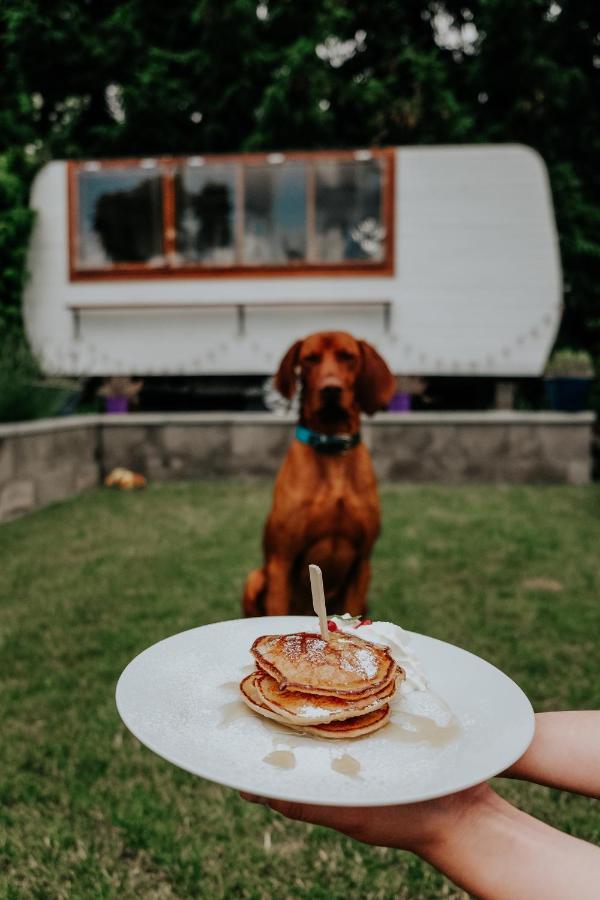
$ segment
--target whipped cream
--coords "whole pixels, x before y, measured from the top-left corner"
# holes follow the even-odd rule
[[[399,689],[400,693],[407,694],[416,691],[428,690],[429,684],[420,659],[410,650],[410,635],[402,628],[394,623],[382,621],[357,627],[357,621],[347,614],[343,616],[335,616],[331,617],[339,629],[349,634],[354,634],[373,643],[387,646],[395,662],[404,669],[406,676]]]

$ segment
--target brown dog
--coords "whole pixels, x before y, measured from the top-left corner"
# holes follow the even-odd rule
[[[244,590],[243,609],[246,616],[312,612],[307,564],[314,563],[322,568],[328,611],[364,615],[370,572],[370,555],[380,527],[380,510],[375,477],[368,451],[360,439],[360,410],[370,414],[388,405],[395,388],[395,379],[380,355],[367,343],[342,332],[317,333],[297,342],[286,352],[275,378],[276,389],[289,400],[300,383],[300,422],[275,483],[273,505],[264,530],[264,566],[249,573]]]

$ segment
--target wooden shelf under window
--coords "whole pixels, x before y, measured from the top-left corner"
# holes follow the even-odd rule
[[[108,314],[112,313],[139,314],[156,312],[163,313],[193,311],[234,311],[236,315],[237,331],[238,336],[244,336],[246,332],[246,318],[248,310],[269,309],[276,309],[282,312],[286,310],[339,308],[344,309],[376,309],[381,311],[384,330],[389,332],[392,304],[391,300],[366,299],[358,300],[287,301],[283,302],[262,300],[243,302],[236,301],[224,302],[206,302],[202,301],[166,303],[155,302],[123,303],[111,303],[69,304],[66,308],[71,312],[73,319],[73,336],[78,339],[81,335],[81,319],[83,314]]]

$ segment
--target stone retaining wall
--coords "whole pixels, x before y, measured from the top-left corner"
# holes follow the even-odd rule
[[[97,449],[98,441],[97,416],[76,417],[44,420],[0,426],[0,521],[69,497],[99,483],[100,471]]]
[[[239,413],[201,414],[132,414],[124,416],[82,416],[0,426],[0,521],[67,497],[100,483],[103,475],[117,465],[132,468],[154,481],[249,475],[274,476],[292,436],[293,421],[266,414]],[[524,413],[510,412],[381,414],[363,424],[363,437],[372,454],[377,474],[380,479],[457,483],[470,482],[585,483],[590,480],[593,414]]]

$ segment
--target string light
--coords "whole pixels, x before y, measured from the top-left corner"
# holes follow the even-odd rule
[[[43,340],[41,356],[48,361],[48,368],[79,370],[87,357],[89,367],[103,366],[112,371],[124,371],[128,368],[120,361],[116,362],[107,354],[101,352],[97,345],[90,342],[81,345],[78,353],[71,344],[68,361],[64,356],[63,351],[50,342]],[[551,312],[545,312],[528,330],[518,333],[513,344],[520,349],[533,340],[539,342],[550,329],[554,328],[563,308],[562,304],[558,304]],[[448,369],[457,372],[466,367],[476,372],[480,365],[483,369],[493,368],[498,357],[488,352],[479,364],[475,359],[463,364],[458,359],[446,362],[438,356],[433,360],[434,370],[439,372]],[[429,359],[428,353],[408,341],[402,341],[401,348],[405,357],[416,357],[422,365]],[[270,364],[273,360],[273,354],[255,340],[250,343],[250,352],[260,356]],[[500,356],[506,359],[512,357],[514,347],[505,346],[500,349]],[[189,365],[204,369],[206,365],[202,358],[196,358]],[[224,353],[228,352],[232,349],[227,341],[222,341],[219,345],[219,350]],[[396,344],[401,340],[396,332],[389,335],[389,343]],[[214,362],[216,357],[213,349],[204,356],[209,363]],[[159,367],[147,367],[147,374],[164,371]]]
[[[562,312],[562,306],[560,306],[552,313],[545,313],[538,322],[526,332],[518,334],[515,340],[516,345],[521,347],[532,339],[539,339],[548,329],[554,325],[554,317]],[[414,349],[420,362],[424,363],[427,358],[427,353],[419,350],[409,343],[403,343],[402,348],[404,355],[408,357],[412,354]],[[459,371],[463,365],[454,359],[447,367],[454,371]],[[491,368],[495,363],[495,357],[488,353],[485,357],[485,364]],[[446,367],[442,358],[436,357],[435,364],[437,371],[442,370]],[[508,347],[502,347],[501,352],[502,357],[509,358],[512,354],[512,349]],[[466,365],[471,369],[477,370],[478,362],[472,360]]]

